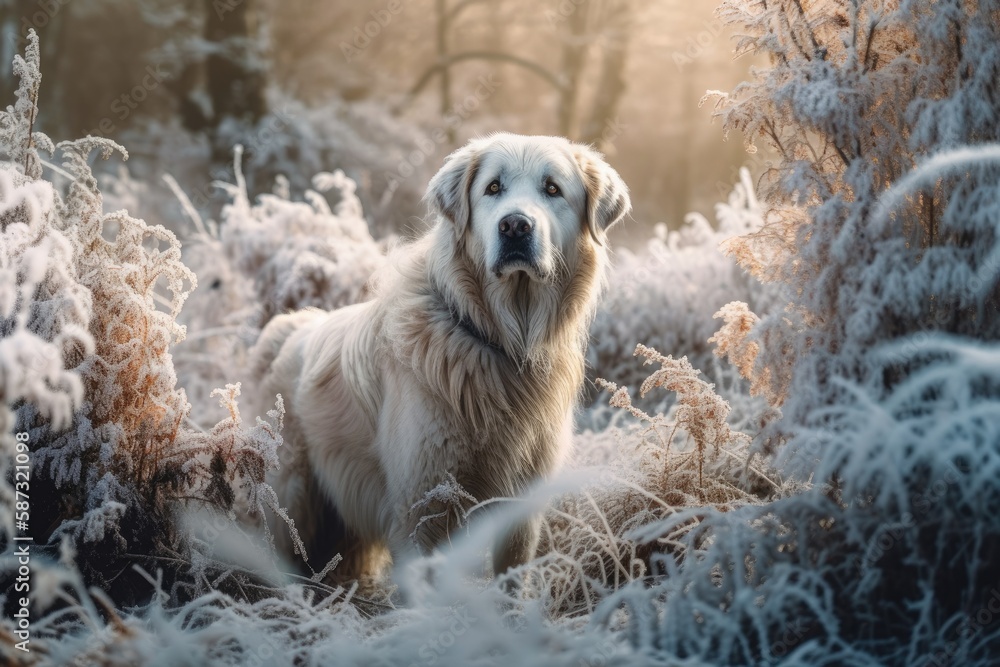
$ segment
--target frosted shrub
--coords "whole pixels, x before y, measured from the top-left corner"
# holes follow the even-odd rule
[[[666,575],[653,586],[629,583],[610,595],[590,620],[595,624],[609,623],[618,607],[630,608],[626,633],[638,644],[679,656],[694,656],[713,664],[849,665],[992,665],[1000,645],[992,596],[996,595],[996,555],[1000,546],[1000,525],[992,508],[1000,499],[995,477],[1000,469],[1000,432],[993,417],[1000,408],[1000,356],[994,348],[936,334],[919,353],[891,345],[879,351],[883,369],[902,358],[915,363],[921,355],[923,369],[888,390],[875,381],[866,386],[841,383],[850,399],[816,412],[802,430],[798,451],[787,450],[776,464],[793,473],[806,457],[817,479],[835,481],[797,490],[787,485],[784,496],[764,505],[748,504],[721,512],[710,507],[672,514],[633,530],[630,536],[638,546],[669,541],[684,551],[684,558],[659,558],[654,564]],[[690,528],[678,539],[679,528]]]
[[[245,368],[246,353],[262,327],[275,315],[310,307],[334,309],[368,299],[367,281],[385,264],[386,243],[373,240],[356,191],[356,184],[341,171],[317,174],[303,201],[292,201],[287,181],[279,178],[274,192],[250,202],[241,166],[242,149],[237,146],[234,164],[235,183],[218,183],[230,199],[218,223],[204,220],[174,181],[169,181],[197,232],[189,236],[185,249],[187,261],[197,274],[199,285],[179,320],[196,333],[177,350],[177,368],[184,387],[196,398],[195,422],[206,424],[225,417],[206,400],[212,390],[233,379],[234,370]],[[331,208],[324,193],[333,194],[336,204]]]
[[[0,113],[0,145],[10,160],[0,162],[0,501],[0,535],[13,535],[14,491],[8,483],[8,472],[15,453],[15,414],[10,408],[28,402],[57,428],[67,427],[83,398],[83,382],[72,369],[80,355],[93,351],[93,340],[87,330],[90,316],[91,295],[76,282],[72,267],[72,248],[55,211],[57,196],[51,184],[37,179],[42,169],[35,146],[52,148],[49,139],[33,130],[40,79],[37,37],[32,34],[25,57],[15,56],[14,71],[20,78],[16,103]]]
[[[1000,530],[995,513],[983,503],[998,496],[994,461],[1000,445],[992,420],[1000,393],[994,347],[998,337],[998,194],[1000,105],[993,94],[1000,58],[996,4],[988,2],[756,2],[730,0],[721,13],[742,32],[740,51],[770,54],[770,64],[730,94],[717,96],[726,128],[742,130],[750,148],[762,138],[782,157],[761,188],[765,223],[759,231],[727,242],[727,250],[758,278],[779,288],[786,306],[758,317],[742,302],[721,308],[717,354],[728,357],[752,382],[752,389],[781,407],[758,442],[783,472],[813,487],[738,517],[717,515],[700,522],[695,554],[673,571],[660,628],[672,651],[736,663],[952,665],[988,665],[1000,647],[1000,633],[982,620],[996,581]],[[791,642],[780,639],[791,628],[787,618],[800,619]],[[698,605],[686,599],[685,585],[697,586]],[[705,633],[687,623],[699,618]]]
[[[263,305],[260,326],[276,314],[311,306],[332,309],[363,300],[368,279],[384,262],[384,252],[372,238],[355,192],[356,184],[341,172],[319,174],[312,179],[315,190],[306,190],[304,203],[290,201],[287,194],[262,195],[254,205],[250,204],[239,165],[240,153],[237,149],[236,184],[221,184],[232,200],[223,210],[220,237],[223,247],[236,268],[255,282],[257,301]],[[340,200],[332,211],[320,192],[335,190]]]
[[[137,557],[180,554],[179,569],[190,547],[189,539],[178,531],[177,516],[191,502],[232,513],[239,485],[245,486],[253,510],[273,500],[264,485],[264,472],[275,465],[281,414],[280,400],[271,422],[242,427],[235,405],[237,390],[229,389],[226,403],[232,417],[207,435],[190,429],[185,422],[191,409],[183,390],[177,388],[170,348],[185,337],[185,329],[175,321],[195,279],[182,262],[177,237],[161,227],[148,225],[122,211],[105,214],[100,190],[86,159],[94,149],[106,156],[121,148],[107,140],[90,138],[58,145],[64,162],[59,171],[72,179],[63,195],[44,179],[36,147],[53,148],[32,126],[39,81],[37,37],[32,34],[25,60],[18,60],[18,104],[0,118],[0,149],[15,161],[0,164],[0,286],[0,384],[2,437],[5,450],[11,443],[12,430],[29,432],[32,466],[32,534],[39,549],[55,550],[64,536],[75,546],[76,562],[89,582],[99,583],[125,602],[147,587],[128,566]],[[4,518],[9,520],[10,500],[5,493]]]
[[[645,359],[644,365],[656,363],[661,367],[646,378],[639,389],[641,397],[661,387],[677,396],[670,413],[650,415],[633,404],[628,388],[598,378],[597,385],[610,393],[610,404],[635,418],[624,427],[599,434],[587,433],[578,438],[575,467],[583,471],[600,470],[599,479],[576,492],[557,499],[547,516],[539,559],[532,566],[529,577],[552,614],[593,613],[596,603],[629,582],[640,581],[658,573],[658,562],[666,554],[680,558],[688,548],[683,537],[698,523],[697,515],[711,507],[724,512],[782,492],[771,473],[749,458],[749,436],[733,430],[727,422],[730,407],[685,359],[664,356],[640,344],[634,354]],[[637,540],[635,535],[671,517],[683,517],[668,534],[659,535],[657,540]]]
[[[357,196],[365,205],[366,213],[378,237],[410,227],[414,218],[421,210],[422,191],[446,152],[446,147],[436,145],[420,127],[377,102],[360,100],[347,103],[332,96],[314,104],[303,103],[276,85],[268,89],[268,113],[252,126],[226,119],[217,130],[216,146],[244,145],[243,169],[251,199],[270,190],[276,178],[287,179],[288,187],[296,196],[308,189],[314,189],[313,178],[318,172],[342,170],[357,183]],[[217,164],[212,148],[202,133],[188,131],[177,118],[158,121],[145,117],[137,118],[115,136],[135,154],[144,156],[135,173],[150,180],[155,173],[172,172],[197,211],[208,218],[219,216],[217,181],[234,181],[234,169]],[[142,215],[180,234],[183,229],[174,198],[151,182],[142,203]],[[167,62],[176,56],[165,53]]]
[[[735,236],[758,230],[762,224],[760,207],[748,171],[741,170],[741,183],[736,185],[728,201],[716,205],[716,228],[696,212],[687,217],[685,227],[670,233],[660,224],[642,253],[634,253],[625,248],[617,250],[608,293],[602,302],[592,326],[588,362],[596,375],[615,379],[624,384],[637,384],[645,378],[632,360],[632,352],[638,343],[686,357],[714,381],[733,389],[733,395],[746,393],[731,371],[715,362],[708,340],[716,328],[712,314],[732,299],[744,300],[760,311],[769,311],[774,295],[723,253],[723,245]],[[585,416],[584,427],[603,429],[610,415],[596,406],[594,412]],[[669,395],[657,395],[654,402],[639,400],[638,404],[648,411],[665,410],[672,399]],[[748,406],[746,411],[753,412],[758,409]]]
[[[250,191],[262,191],[277,176],[287,177],[296,192],[316,187],[314,175],[334,164],[353,176],[378,230],[383,234],[409,226],[411,214],[419,210],[424,186],[435,171],[435,161],[426,153],[429,140],[425,131],[376,102],[363,100],[348,102],[331,97],[314,106],[302,102],[279,89],[269,90],[269,105],[272,110],[248,133],[225,122],[219,130],[219,146],[232,146],[242,142],[246,147],[246,167],[259,185]],[[424,159],[414,161],[414,151],[420,151]]]
[[[698,461],[699,485],[707,451],[710,446],[717,452],[722,443],[747,445],[747,435],[733,433],[726,421],[730,409],[728,404],[713,391],[714,386],[699,379],[700,372],[693,368],[686,358],[676,359],[665,357],[652,349],[640,344],[634,353],[646,358],[645,364],[659,363],[661,368],[645,379],[640,388],[640,396],[645,396],[652,388],[663,387],[677,394],[678,400],[673,414],[675,422],[668,437],[662,441],[667,452],[677,430],[682,429],[694,440],[695,454]],[[597,384],[611,392],[610,405],[626,410],[634,416],[650,423],[653,431],[662,426],[662,418],[652,418],[633,405],[627,388],[599,379]]]
[[[787,307],[763,315],[748,335],[760,347],[753,372],[759,389],[784,400],[785,425],[800,423],[812,409],[844,399],[842,386],[827,379],[835,375],[867,383],[875,366],[866,360],[878,343],[938,331],[991,340],[1000,338],[997,216],[1000,212],[1000,166],[995,157],[963,153],[960,159],[945,159],[949,151],[1000,140],[1000,107],[993,92],[1000,63],[1000,33],[995,2],[906,0],[897,3],[869,0],[854,3],[728,0],[719,11],[742,32],[738,52],[768,54],[773,62],[729,94],[715,94],[726,130],[742,131],[751,150],[755,141],[765,140],[782,158],[762,187],[765,224],[759,231],[728,243],[728,251],[761,280],[782,286]],[[903,366],[886,369],[881,379],[888,388],[911,370]]]

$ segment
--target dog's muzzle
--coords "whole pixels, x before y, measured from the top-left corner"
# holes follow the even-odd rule
[[[522,213],[512,213],[503,217],[498,226],[498,233],[500,237],[500,250],[496,269],[500,271],[505,268],[536,268],[534,229],[534,222]]]

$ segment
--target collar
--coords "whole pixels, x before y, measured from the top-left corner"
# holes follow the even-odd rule
[[[442,300],[448,311],[451,320],[457,327],[486,347],[503,354],[506,355],[504,348],[499,344],[490,339],[490,337],[475,324],[469,316],[460,314],[458,308],[451,302],[441,295]]]

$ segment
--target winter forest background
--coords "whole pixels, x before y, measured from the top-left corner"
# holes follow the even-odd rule
[[[0,653],[2,665],[88,665],[994,665],[1000,653],[1000,5],[996,0],[725,0],[720,7],[669,0],[361,0],[0,0],[0,193]],[[592,326],[588,379],[570,470],[530,500],[546,514],[538,558],[497,580],[482,576],[477,523],[395,582],[340,582],[334,563],[310,563],[314,577],[292,575],[275,559],[259,517],[277,508],[265,478],[281,443],[281,402],[267,415],[240,414],[240,385],[248,347],[273,315],[304,306],[338,307],[367,298],[365,284],[391,246],[424,230],[422,190],[447,153],[470,137],[493,130],[566,135],[601,148],[633,189],[634,219],[615,233],[612,283]],[[428,494],[463,523],[461,489],[445,483]],[[22,570],[16,536],[32,536],[30,574]],[[28,612],[22,612],[18,582],[30,584]]]

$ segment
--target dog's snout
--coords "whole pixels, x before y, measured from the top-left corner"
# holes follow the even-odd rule
[[[530,267],[534,270],[538,269],[539,256],[538,241],[535,231],[536,221],[521,211],[505,214],[501,219],[497,228],[499,232],[499,245],[495,265],[498,275],[506,267]]]
[[[518,239],[529,235],[532,231],[532,223],[527,217],[521,214],[511,214],[506,216],[500,221],[499,228],[500,234],[510,239]]]

